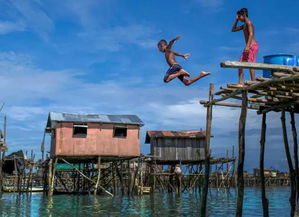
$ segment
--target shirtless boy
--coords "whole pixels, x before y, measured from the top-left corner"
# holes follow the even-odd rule
[[[244,50],[240,58],[241,63],[242,62],[255,62],[259,46],[254,36],[254,27],[253,23],[249,20],[248,15],[248,10],[245,8],[243,8],[237,12],[237,15],[234,23],[232,28],[232,32],[243,30],[246,45]],[[244,78],[243,69],[239,69],[239,82],[240,86],[244,86]],[[249,70],[250,72],[251,80],[255,80],[255,70],[251,69]],[[245,23],[241,26],[237,26],[238,22],[239,21]]]
[[[189,54],[181,54],[172,50],[172,47],[176,40],[180,39],[180,36],[178,36],[172,40],[168,44],[167,41],[163,39],[158,42],[158,48],[161,52],[165,53],[165,57],[167,62],[170,67],[166,73],[164,77],[164,82],[167,83],[177,77],[187,86],[204,77],[210,74],[209,72],[202,72],[198,75],[190,79],[186,79],[186,77],[190,77],[190,74],[181,67],[177,62],[175,56],[179,56],[185,58],[183,59],[187,59],[189,58]]]

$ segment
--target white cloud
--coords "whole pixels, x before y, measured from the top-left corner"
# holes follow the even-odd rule
[[[41,6],[38,1],[16,1],[10,0],[10,2],[15,8],[22,16],[22,20],[25,25],[30,29],[39,34],[42,38],[47,40],[48,38],[48,34],[51,33],[54,28],[54,24],[52,20],[47,14]]]
[[[157,32],[157,30],[151,27],[137,24],[136,25],[118,26],[110,28],[91,32],[91,31],[80,33],[79,36],[81,38],[90,46],[90,42],[93,48],[99,50],[103,50],[115,52],[121,49],[123,45],[127,45],[130,44],[138,46],[144,48],[153,48],[156,44],[156,40],[154,40],[154,36]]]
[[[17,32],[26,30],[25,29],[25,25],[21,22],[16,22],[4,21],[0,21],[0,34],[7,34],[13,32]]]

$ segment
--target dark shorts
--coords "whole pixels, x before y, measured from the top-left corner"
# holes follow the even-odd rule
[[[175,64],[171,66],[166,73],[164,77],[164,82],[166,82],[169,76],[178,72],[183,68],[178,64]],[[180,79],[180,76],[179,77]]]

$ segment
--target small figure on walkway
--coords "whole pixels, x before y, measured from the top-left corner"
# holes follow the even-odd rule
[[[210,74],[210,72],[202,72],[198,75],[190,79],[186,79],[186,77],[190,77],[190,74],[181,67],[177,62],[175,56],[179,56],[185,58],[183,59],[188,59],[190,55],[188,54],[181,54],[177,52],[172,50],[172,47],[175,42],[176,41],[182,37],[178,36],[177,37],[173,39],[168,43],[167,42],[167,41],[163,39],[158,42],[158,48],[161,52],[165,53],[165,57],[167,62],[170,67],[166,73],[164,77],[164,82],[167,83],[177,77],[187,86],[204,77]]]
[[[238,11],[237,10],[237,15],[234,23],[232,28],[232,32],[243,30],[246,45],[244,50],[240,58],[241,63],[242,62],[256,62],[256,58],[259,46],[254,36],[254,26],[251,20],[249,20],[248,15],[248,10],[245,8],[243,8]],[[239,69],[239,82],[240,86],[244,86],[244,78],[243,69]],[[251,81],[255,80],[255,70],[251,69],[250,70]],[[237,25],[239,21],[244,23],[243,25],[239,26],[237,26]]]

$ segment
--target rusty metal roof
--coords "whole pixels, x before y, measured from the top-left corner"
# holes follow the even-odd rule
[[[147,131],[146,136],[145,144],[146,143],[150,143],[150,138],[156,137],[156,138],[160,137],[160,138],[164,137],[168,137],[185,138],[203,138],[206,136],[206,132],[204,131]]]
[[[86,114],[70,113],[54,112],[50,112],[48,118],[47,127],[52,127],[52,123],[55,122],[68,122],[81,123],[83,122],[88,123],[92,122],[105,123],[128,124],[138,125],[142,126],[144,125],[140,118],[138,116],[134,115],[114,115],[94,114]]]

